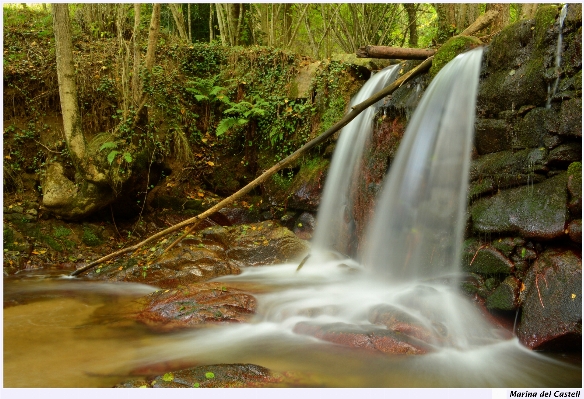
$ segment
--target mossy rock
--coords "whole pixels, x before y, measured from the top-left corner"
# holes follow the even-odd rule
[[[434,56],[429,73],[433,78],[444,66],[458,55],[464,52],[477,47],[483,44],[480,40],[474,37],[458,35],[451,38],[446,42],[441,47]]]
[[[536,45],[539,49],[539,47],[544,44],[545,35],[548,30],[552,28],[558,16],[559,12],[558,7],[554,5],[550,5],[548,6],[542,6],[538,7],[535,17],[535,35]]]

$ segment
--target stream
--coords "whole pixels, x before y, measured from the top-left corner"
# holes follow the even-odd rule
[[[120,316],[120,309],[131,309],[134,299],[154,291],[154,287],[132,283],[110,283],[64,278],[61,273],[25,272],[4,278],[4,387],[111,387],[118,383],[141,376],[135,371],[163,362],[170,370],[204,364],[252,362],[280,373],[293,373],[294,381],[290,386],[324,387],[581,387],[581,357],[541,355],[523,348],[516,339],[506,340],[464,351],[445,349],[425,355],[411,356],[389,355],[344,347],[290,332],[285,323],[275,323],[263,317],[270,312],[264,307],[271,296],[309,290],[320,291],[327,295],[347,288],[347,280],[340,275],[331,279],[329,271],[305,274],[307,278],[298,278],[294,271],[296,265],[276,265],[245,270],[242,275],[221,278],[231,286],[263,293],[258,295],[258,316],[250,323],[225,325],[179,333],[154,333],[142,326]],[[318,275],[327,275],[328,283],[321,285]]]

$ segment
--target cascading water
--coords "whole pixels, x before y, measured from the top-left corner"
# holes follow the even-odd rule
[[[458,260],[466,200],[467,175],[473,127],[476,90],[482,50],[478,49],[457,57],[435,77],[412,118],[378,202],[376,220],[369,233],[367,250],[359,256],[365,267],[352,260],[319,262],[296,272],[298,264],[289,264],[246,268],[239,276],[225,276],[218,279],[232,287],[253,287],[258,301],[257,316],[248,324],[215,326],[185,333],[154,338],[140,351],[141,355],[131,367],[142,367],[146,364],[179,361],[183,364],[254,363],[276,371],[293,372],[306,377],[300,384],[306,386],[353,387],[528,386],[580,386],[582,370],[534,353],[522,347],[516,339],[504,338],[486,322],[470,302],[458,294],[451,275],[458,273]],[[319,226],[334,237],[340,228],[323,218],[331,217],[342,221],[342,206],[349,206],[346,193],[341,201],[321,206]],[[418,356],[393,356],[374,344],[376,339],[385,342],[397,341],[397,348],[419,344],[428,353]],[[335,249],[336,239],[316,238],[318,251]],[[343,335],[353,337],[353,349],[332,343]],[[385,322],[395,325],[393,330],[378,321],[385,311]],[[371,115],[360,122],[369,130]],[[329,336],[328,342],[315,337]],[[351,165],[340,176],[353,170]]]
[[[372,119],[378,107],[371,106],[360,114],[346,126],[343,128],[337,144],[329,170],[327,180],[323,190],[318,216],[318,225],[312,240],[313,254],[317,254],[321,251],[337,250],[343,252],[347,245],[346,239],[348,235],[346,221],[346,216],[353,201],[350,185],[354,178],[355,168],[360,161],[365,143],[372,130]],[[394,65],[386,68],[372,76],[352,100],[350,105],[351,107],[364,101],[396,79],[400,66]],[[312,263],[318,262],[318,255],[309,260]]]
[[[546,108],[550,108],[551,104],[552,98],[556,92],[559,83],[561,70],[561,60],[563,36],[562,33],[564,21],[567,14],[568,4],[565,4],[562,8],[558,22],[559,26],[559,31],[555,62],[555,72],[557,75],[552,90],[548,85],[548,97],[546,105]]]
[[[314,256],[311,264],[296,273],[297,263],[247,269],[240,275],[219,278],[230,284],[258,284],[265,287],[267,292],[258,296],[257,318],[252,323],[189,333],[164,341],[144,360],[153,362],[190,357],[202,363],[235,362],[253,362],[277,370],[291,370],[318,374],[322,384],[330,386],[527,386],[563,384],[557,375],[572,376],[579,371],[532,353],[522,347],[516,339],[502,339],[496,330],[486,322],[469,301],[457,294],[456,281],[451,275],[459,273],[459,257],[464,221],[470,150],[473,137],[474,108],[482,50],[476,49],[455,59],[438,74],[426,92],[411,120],[378,202],[375,220],[368,234],[366,249],[360,256],[366,270],[354,260],[328,261]],[[344,228],[346,207],[350,206],[348,175],[352,175],[371,124],[373,111],[342,131],[319,212],[313,252],[342,249],[339,234]],[[321,327],[332,334],[361,332],[363,337],[378,336],[386,337],[387,330],[375,324],[375,314],[391,308],[390,317],[401,317],[414,329],[424,332],[431,354],[410,357],[372,356],[371,352],[346,349],[303,334],[308,330]],[[366,87],[374,91],[389,81],[396,72],[396,68],[378,74]],[[353,148],[359,153],[347,155]],[[394,337],[404,337],[403,331]]]

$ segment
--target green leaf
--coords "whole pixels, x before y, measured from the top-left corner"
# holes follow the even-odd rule
[[[120,152],[115,150],[113,151],[112,151],[108,154],[107,159],[110,165],[114,162],[113,161],[115,158]]]
[[[117,143],[115,142],[107,142],[102,144],[99,150],[102,151],[104,149],[108,149],[117,148]]]
[[[197,382],[198,383],[194,383],[193,386],[195,388],[199,388],[200,386],[201,385]]]
[[[245,122],[241,123],[242,119],[234,118],[225,118],[220,121],[217,127],[216,131],[216,135],[219,136],[223,134],[236,125],[243,125],[248,122],[246,121],[248,120],[242,120]]]
[[[207,97],[209,96],[198,94],[196,94],[195,97],[197,101],[201,101],[210,99]]]
[[[162,376],[163,381],[170,382],[172,382],[174,380],[174,376],[172,372],[168,372],[170,373],[165,373],[163,377]]]
[[[123,155],[124,159],[127,163],[131,163],[133,160],[132,156],[129,152],[125,152]]]
[[[205,376],[207,379],[211,379],[215,377],[215,376],[213,372],[207,372],[206,371]]]

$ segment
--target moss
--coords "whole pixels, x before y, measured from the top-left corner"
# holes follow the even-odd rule
[[[579,182],[579,184],[581,184],[582,178],[582,166],[581,162],[574,162],[569,165],[569,166],[567,170],[569,176],[574,176],[573,179],[577,179]]]
[[[93,227],[89,226],[84,226],[83,228],[83,232],[82,241],[85,245],[92,246],[96,246],[102,244],[103,242],[102,238],[99,235],[99,233],[97,229]]]
[[[480,40],[474,37],[458,35],[451,38],[446,42],[442,46],[435,55],[429,73],[433,78],[444,66],[458,55],[468,50],[476,47],[482,44]]]
[[[543,6],[538,7],[535,17],[535,33],[536,47],[540,47],[543,43],[547,30],[551,28],[555,22],[558,15],[558,10],[557,6],[553,5]]]

